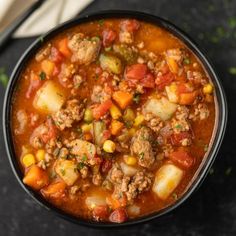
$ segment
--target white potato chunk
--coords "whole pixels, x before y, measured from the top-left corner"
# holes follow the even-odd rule
[[[160,98],[162,99],[157,99],[153,98],[147,101],[143,109],[144,114],[147,113],[152,113],[157,116],[161,118],[164,121],[170,119],[177,108],[177,105],[173,103],[172,103],[167,99],[164,97]]]
[[[93,209],[97,206],[104,206],[106,205],[106,201],[105,197],[97,195],[93,195],[95,196],[88,196],[85,201],[85,203],[89,209]]]
[[[157,171],[154,183],[152,188],[153,192],[155,192],[159,198],[163,200],[167,199],[170,195],[175,189],[178,186],[182,179],[183,175],[183,170],[182,170],[174,165],[172,164],[165,164]]]
[[[170,85],[165,87],[165,88],[167,95],[169,101],[173,103],[178,103],[179,97],[177,93],[177,87],[175,83],[173,83]]]
[[[65,97],[61,89],[52,81],[48,81],[44,83],[44,84],[37,92],[34,99],[33,104],[34,107],[42,112],[47,113],[54,113],[58,111],[62,106],[65,101]]]
[[[79,177],[79,175],[76,164],[74,161],[70,160],[66,160],[60,159],[62,160],[57,160],[56,164],[55,165],[55,171],[60,177],[68,186],[72,186]]]
[[[128,176],[132,176],[135,175],[138,170],[137,168],[130,166],[122,162],[121,164],[120,162],[120,166],[124,174]]]

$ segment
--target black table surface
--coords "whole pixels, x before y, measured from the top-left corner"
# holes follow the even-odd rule
[[[78,226],[59,218],[36,204],[20,187],[11,170],[6,155],[1,125],[0,144],[0,235],[6,236],[15,235],[55,235],[59,236],[64,235],[128,235],[190,235],[194,236],[203,235],[236,235],[236,149],[236,138],[235,131],[236,111],[233,107],[236,103],[236,75],[230,72],[229,67],[236,67],[236,0],[222,0],[208,1],[182,0],[96,0],[81,14],[110,9],[122,9],[137,10],[157,15],[170,20],[189,34],[205,52],[212,62],[222,81],[227,96],[229,111],[227,130],[221,149],[210,173],[198,191],[194,193],[190,199],[172,213],[171,219],[161,222],[155,220],[149,223],[119,230],[105,231]],[[17,61],[28,46],[33,42],[34,38],[12,40],[4,51],[0,52],[0,67],[5,67],[9,76]],[[0,85],[0,102],[3,103],[4,88]]]

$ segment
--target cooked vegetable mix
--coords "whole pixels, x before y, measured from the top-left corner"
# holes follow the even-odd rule
[[[148,23],[138,21],[134,19],[106,19],[82,24],[59,34],[48,42],[44,42],[42,47],[26,66],[18,83],[13,103],[12,113],[13,117],[12,126],[15,151],[24,175],[23,182],[57,207],[76,216],[91,220],[119,223],[158,211],[172,204],[184,194],[206,153],[212,135],[215,122],[215,102],[214,87],[198,59],[181,41],[163,29]]]

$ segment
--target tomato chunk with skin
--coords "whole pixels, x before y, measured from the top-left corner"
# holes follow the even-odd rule
[[[171,135],[171,142],[172,144],[177,146],[180,145],[181,145],[181,141],[184,139],[191,139],[192,137],[192,135],[188,132],[179,132],[181,133],[176,133]]]
[[[108,207],[106,206],[96,206],[93,210],[93,217],[96,218],[103,220],[107,219],[107,218],[109,215]]]
[[[109,99],[99,105],[93,109],[93,117],[98,120],[99,119],[106,114],[106,113],[110,108],[112,105],[112,101]]]
[[[116,32],[110,29],[105,29],[105,31],[104,29],[102,33],[103,41],[103,46],[105,47],[109,47],[116,38]]]
[[[148,73],[148,68],[146,64],[136,64],[126,67],[125,76],[126,80],[127,80],[130,87],[134,87],[138,84],[140,84],[144,87],[149,88],[153,88],[155,85],[154,77],[149,71]]]
[[[41,87],[42,83],[44,83],[40,80],[39,76],[35,75],[37,74],[32,73],[30,77],[30,84],[26,93],[26,98],[29,99],[38,88]]]
[[[136,20],[125,20],[121,22],[120,26],[121,30],[131,32],[133,32],[139,29],[140,25],[138,21]]]
[[[110,214],[109,218],[110,222],[119,223],[125,222],[128,218],[126,211],[124,208],[119,208],[115,210]]]
[[[183,150],[177,150],[179,151],[175,151],[171,153],[170,152],[169,158],[175,163],[181,167],[185,169],[187,169],[191,168],[194,164],[194,158],[187,152]]]
[[[102,163],[101,167],[101,171],[104,173],[108,173],[108,172],[112,167],[112,161],[110,160],[104,160]]]
[[[164,90],[165,86],[169,85],[174,79],[174,75],[170,72],[169,72],[165,74],[156,78],[155,82],[157,86],[157,89],[161,91]]]

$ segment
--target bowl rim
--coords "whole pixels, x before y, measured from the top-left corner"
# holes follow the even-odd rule
[[[219,78],[205,54],[202,53],[203,50],[199,48],[192,38],[172,23],[167,20],[157,16],[142,12],[125,10],[107,10],[105,11],[100,11],[80,16],[72,19],[59,25],[35,40],[22,55],[18,61],[10,77],[5,94],[3,108],[3,132],[6,151],[12,170],[22,188],[40,205],[59,216],[76,224],[96,228],[110,228],[135,225],[147,222],[154,219],[159,219],[165,215],[166,215],[178,207],[189,198],[189,197],[199,186],[203,181],[206,176],[216,157],[224,136],[227,122],[228,113],[226,97],[223,87]],[[46,41],[52,38],[62,31],[77,25],[83,23],[106,18],[131,18],[151,23],[168,31],[182,41],[197,57],[203,65],[210,77],[212,82],[214,83],[219,112],[218,113],[219,116],[215,135],[212,145],[204,164],[200,168],[198,175],[184,194],[173,204],[157,212],[152,213],[120,224],[103,222],[97,222],[76,217],[63,211],[49,203],[37,193],[22,183],[22,179],[23,175],[18,162],[15,156],[11,130],[11,110],[12,96],[20,74],[24,68],[25,64],[41,46]]]

